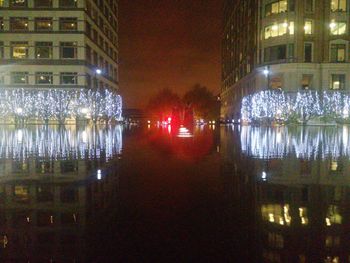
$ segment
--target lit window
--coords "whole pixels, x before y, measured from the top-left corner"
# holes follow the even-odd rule
[[[77,58],[77,46],[76,42],[61,42],[60,45],[60,57],[63,58],[70,59]]]
[[[331,11],[334,12],[346,12],[347,6],[346,0],[331,0]]]
[[[345,74],[332,74],[331,79],[331,85],[330,89],[335,90],[341,90],[345,89]]]
[[[330,205],[327,212],[326,219],[326,224],[327,226],[331,226],[333,224],[342,224],[342,216],[340,215],[340,211],[339,207],[334,205]]]
[[[27,31],[28,29],[28,18],[24,17],[11,17],[10,20],[10,29],[13,31]]]
[[[304,26],[304,31],[306,35],[311,34],[313,34],[313,24],[312,20],[306,20]]]
[[[0,7],[4,7],[5,5],[5,0],[0,0]]]
[[[77,73],[75,72],[64,72],[60,74],[60,80],[61,84],[66,85],[76,85],[77,83]]]
[[[281,0],[283,1],[278,1],[271,3],[267,4],[265,7],[265,16],[269,16],[275,14],[281,13],[283,12],[287,12],[287,8],[288,4],[287,5],[287,0]]]
[[[331,44],[331,54],[330,59],[331,57],[331,62],[345,62],[346,54],[346,45],[344,44]]]
[[[35,75],[36,84],[52,84],[53,82],[53,76],[52,72],[37,72]]]
[[[40,31],[51,31],[53,23],[52,18],[35,18],[35,30]]]
[[[284,23],[275,24],[265,27],[264,38],[267,39],[273,37],[282,36],[286,34],[288,30],[291,35],[294,34],[294,22],[290,22],[289,24],[286,22],[282,22]]]
[[[28,42],[11,42],[11,57],[13,58],[20,59],[24,59],[28,57]]]
[[[60,18],[59,22],[59,26],[61,31],[76,31],[77,29],[77,18]]]
[[[29,201],[29,187],[24,185],[17,185],[15,186],[14,187],[14,197],[16,201]]]
[[[346,34],[347,26],[346,22],[336,22],[333,20],[330,24],[330,34],[333,35],[341,35]]]
[[[11,80],[12,84],[28,84],[28,72],[12,72],[11,75]]]
[[[10,6],[13,7],[27,7],[27,0],[10,0]]]
[[[35,45],[35,57],[38,59],[51,59],[53,55],[53,46],[52,42],[36,42]]]

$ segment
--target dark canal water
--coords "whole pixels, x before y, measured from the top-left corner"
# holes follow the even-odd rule
[[[148,127],[80,127],[30,126],[23,128],[0,126],[0,262],[212,262],[322,262],[329,263],[350,262],[350,146],[349,127],[248,127],[242,126],[198,127],[191,130],[170,128]]]

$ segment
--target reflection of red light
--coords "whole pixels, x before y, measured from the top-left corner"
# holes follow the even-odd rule
[[[171,123],[172,119],[171,117],[168,117],[168,123]]]

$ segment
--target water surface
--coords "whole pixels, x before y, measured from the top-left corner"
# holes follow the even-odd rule
[[[350,181],[349,172],[350,144],[348,127],[260,127],[236,126],[180,128],[168,127],[146,127],[106,126],[96,127],[82,127],[30,126],[23,128],[0,126],[0,261],[5,262],[286,262],[350,262],[350,238],[348,234],[350,215]]]

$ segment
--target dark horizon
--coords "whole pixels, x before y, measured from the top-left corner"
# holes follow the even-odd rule
[[[220,86],[221,22],[222,0],[196,1],[188,1],[182,0],[176,1],[166,0],[162,1],[142,0],[138,1],[120,0],[119,5],[119,16],[120,20],[119,31],[120,55],[120,91],[123,97],[125,108],[144,108],[147,104],[150,97],[157,93],[159,89],[169,88],[181,95],[198,82],[207,87],[215,94],[219,93]]]

